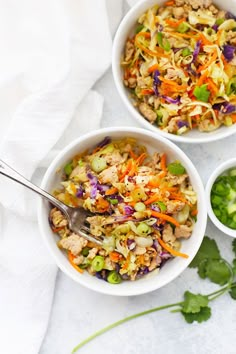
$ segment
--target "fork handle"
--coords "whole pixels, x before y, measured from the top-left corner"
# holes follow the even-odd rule
[[[42,197],[48,200],[48,201],[59,209],[69,217],[66,205],[58,200],[50,194],[34,184],[27,179],[4,162],[4,161],[0,160],[0,174],[1,174],[7,177],[24,186],[40,195]]]

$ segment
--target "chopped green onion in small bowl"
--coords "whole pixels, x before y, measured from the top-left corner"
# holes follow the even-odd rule
[[[212,222],[224,233],[228,235],[236,238],[236,158],[234,158],[226,161],[216,168],[210,177],[207,183],[206,188],[208,214]]]

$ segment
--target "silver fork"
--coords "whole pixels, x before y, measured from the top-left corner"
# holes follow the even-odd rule
[[[58,200],[50,194],[39,187],[35,185],[20,174],[0,159],[0,174],[5,176],[26,187],[40,195],[42,197],[46,199],[57,208],[64,214],[68,221],[68,225],[71,230],[83,237],[87,240],[92,242],[102,247],[103,242],[97,239],[91,235],[90,230],[85,224],[86,218],[89,216],[96,215],[89,212],[80,207],[73,208],[66,205]]]

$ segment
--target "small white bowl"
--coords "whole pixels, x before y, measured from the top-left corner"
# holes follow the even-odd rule
[[[91,289],[105,294],[125,296],[144,294],[159,288],[169,283],[185,270],[197,252],[199,248],[203,238],[206,226],[207,216],[204,187],[196,169],[190,160],[181,149],[171,142],[166,139],[144,129],[116,127],[98,130],[83,136],[74,141],[62,151],[59,154],[50,165],[42,181],[41,187],[50,192],[57,188],[61,180],[60,175],[56,174],[57,169],[63,166],[76,154],[84,151],[97,145],[105,136],[109,136],[113,139],[118,139],[126,137],[133,137],[140,143],[146,146],[149,152],[153,153],[154,151],[165,152],[169,161],[178,160],[184,165],[189,175],[192,185],[198,196],[198,217],[191,237],[187,240],[182,241],[181,251],[189,255],[188,259],[177,257],[166,263],[158,274],[153,273],[146,277],[136,281],[125,281],[118,285],[113,285],[98,279],[85,272],[81,275],[71,266],[65,254],[57,246],[58,236],[53,233],[49,225],[48,219],[49,211],[49,204],[43,200],[39,200],[38,216],[39,226],[43,237],[56,263],[61,270],[71,278],[80,284]]]
[[[161,5],[166,1],[160,0],[144,0],[146,1],[141,1],[131,8],[120,24],[115,36],[113,44],[112,61],[112,66],[114,81],[119,94],[123,102],[136,121],[145,128],[153,131],[157,134],[177,142],[186,143],[206,143],[222,139],[236,133],[236,124],[229,127],[223,126],[211,132],[201,132],[195,129],[179,136],[164,131],[153,125],[146,120],[133,105],[130,98],[130,94],[123,83],[123,71],[120,64],[126,41],[129,36],[132,35],[137,24],[137,19],[149,8],[155,4]],[[235,14],[236,16],[236,0],[215,0],[214,2],[218,7]]]
[[[223,173],[225,172],[231,168],[236,168],[236,158],[232,158],[232,159],[226,161],[218,166],[211,175],[206,185],[205,192],[206,190],[206,196],[207,204],[208,214],[211,220],[219,230],[228,235],[236,238],[236,230],[230,228],[221,223],[220,221],[215,215],[212,208],[211,201],[211,193],[212,187],[214,183],[218,176],[225,174]]]

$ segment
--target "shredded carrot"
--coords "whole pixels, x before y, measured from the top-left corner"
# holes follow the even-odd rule
[[[118,189],[114,187],[113,187],[109,189],[105,192],[105,195],[111,195],[117,193]]]
[[[96,201],[96,205],[97,207],[100,212],[104,212],[108,210],[110,205],[109,206],[109,202],[103,198],[102,197],[98,197],[100,198]]]
[[[198,214],[198,210],[196,209],[195,209],[191,211],[191,216],[196,216]]]
[[[177,220],[170,216],[166,214],[161,213],[156,211],[154,211],[150,209],[149,210],[151,211],[151,215],[155,217],[160,218],[169,222],[175,225],[175,226],[179,226],[179,224]]]
[[[201,41],[203,46],[204,45],[212,45],[212,42],[207,39],[204,35],[203,33],[199,33],[199,38]]]
[[[147,156],[147,154],[146,153],[142,153],[136,160],[136,164],[137,166],[141,165]]]
[[[190,206],[192,206],[192,205],[187,199],[180,195],[176,193],[171,193],[169,197],[169,199],[172,199],[181,201]]]
[[[157,64],[152,65],[150,68],[149,66],[148,73],[150,73],[154,72],[154,71],[159,69],[159,65]]]
[[[62,227],[52,228],[52,230],[55,234],[56,233],[64,229],[66,227],[64,226],[60,226]]]
[[[160,195],[158,194],[154,194],[143,203],[146,205],[152,204],[154,202],[158,200],[160,200]]]
[[[221,28],[217,33],[217,37],[216,44],[220,47],[221,47],[220,42],[221,36],[223,31]]]
[[[113,251],[114,252],[110,252],[109,256],[111,260],[111,261],[115,262],[119,262],[123,257],[120,253]]]
[[[68,258],[70,263],[78,272],[83,273],[83,270],[73,262],[74,258],[76,258],[69,250],[68,252]]]
[[[132,167],[132,160],[129,160],[127,164],[126,168],[122,175],[120,177],[120,182],[123,182],[126,175],[128,174]]]
[[[197,34],[189,34],[176,32],[169,30],[166,29],[165,32],[168,32],[170,35],[179,37],[184,38],[193,38],[197,40],[199,38],[195,35]]]
[[[160,163],[161,168],[163,172],[166,172],[166,154],[162,154],[162,155]]]
[[[169,26],[173,27],[177,27],[183,22],[187,19],[183,18],[177,21],[174,21],[169,19],[165,19],[165,21]]]
[[[199,67],[197,71],[199,73],[204,70],[208,68],[213,62],[215,62],[218,56],[218,53],[215,51],[213,55],[211,57],[209,61],[205,64]]]
[[[141,94],[144,95],[150,95],[154,93],[154,90],[152,89],[143,89],[142,91],[141,89]]]
[[[137,159],[137,157],[135,153],[134,153],[132,149],[130,149],[129,152],[130,156],[135,160]]]
[[[130,177],[134,176],[137,170],[137,166],[135,162],[134,163],[133,161],[132,166],[129,172],[128,171],[128,176],[132,176]]]
[[[158,241],[162,247],[163,248],[167,251],[174,256],[179,256],[184,258],[188,258],[189,256],[186,254],[180,252],[173,249],[164,242],[161,238],[157,238]]]
[[[176,3],[173,1],[168,1],[163,5],[168,6],[172,6]]]
[[[216,93],[217,95],[218,91],[219,91],[217,86],[211,78],[208,78],[207,82],[208,86],[208,88],[214,96]]]
[[[236,114],[231,114],[231,116],[233,123],[236,123]]]
[[[160,186],[160,182],[161,182],[159,177],[155,176],[152,176],[147,185],[147,186],[152,188],[156,188]]]

